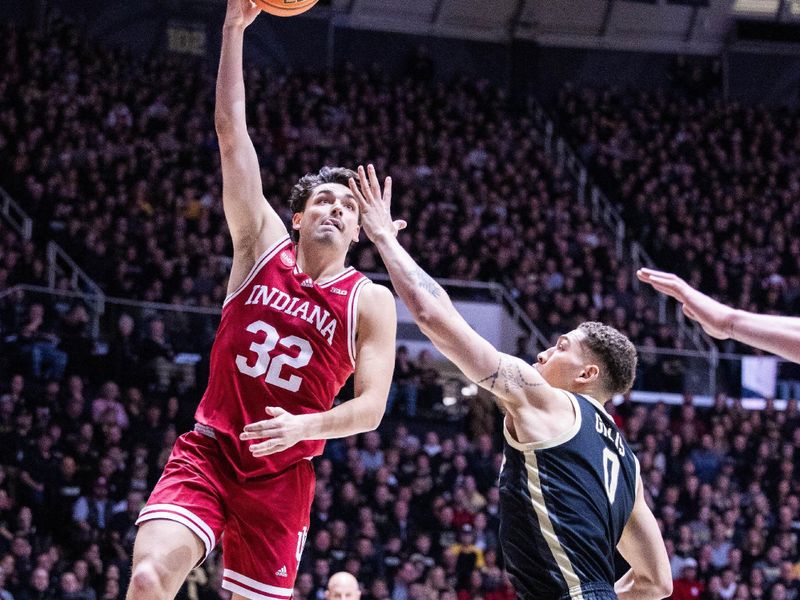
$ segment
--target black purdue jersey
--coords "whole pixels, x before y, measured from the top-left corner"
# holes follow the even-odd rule
[[[504,462],[500,477],[501,514],[500,539],[507,570],[519,598],[526,600],[550,600],[563,597],[578,600],[600,588],[612,593],[615,580],[615,549],[634,505],[639,468],[637,460],[608,413],[594,399],[564,392],[573,404],[577,418],[572,428],[557,438],[539,443],[518,443],[505,428]]]

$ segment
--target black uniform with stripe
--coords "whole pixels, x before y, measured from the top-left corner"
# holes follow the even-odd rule
[[[500,478],[501,515],[500,540],[507,569],[520,599],[527,600],[570,598],[613,597],[615,549],[634,505],[638,475],[638,462],[608,413],[593,399],[564,392],[573,404],[578,417],[570,430],[548,442],[520,444],[505,430],[504,464]]]

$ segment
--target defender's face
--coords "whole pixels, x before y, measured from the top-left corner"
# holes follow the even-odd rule
[[[581,331],[576,329],[559,337],[555,345],[537,355],[537,363],[534,365],[546,381],[554,387],[571,391],[576,388],[576,379],[586,374],[587,367],[592,364],[582,344],[585,334]]]
[[[349,188],[341,184],[333,183],[327,183],[316,187],[306,202],[304,211],[293,215],[293,228],[300,232],[300,240],[312,240],[328,243],[341,244],[345,250],[349,248],[350,242],[357,242],[360,229],[359,222],[359,208],[356,200]]]

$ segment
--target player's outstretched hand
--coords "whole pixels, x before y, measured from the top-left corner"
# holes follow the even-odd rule
[[[683,313],[690,318],[698,322],[709,335],[718,339],[726,339],[730,337],[731,330],[735,309],[720,303],[692,287],[682,279],[675,274],[644,268],[637,271],[637,278],[641,281],[650,285],[657,290],[674,298],[682,304]]]
[[[254,457],[261,457],[280,452],[303,440],[303,425],[299,415],[294,415],[279,407],[266,407],[266,412],[271,418],[246,425],[240,436],[240,440],[251,440],[267,438],[266,441],[250,445],[249,449]]]
[[[240,27],[245,28],[251,24],[261,12],[261,11],[252,0],[228,0],[225,18],[225,25]]]
[[[390,213],[391,203],[392,182],[390,176],[385,179],[384,188],[381,193],[380,185],[373,165],[369,164],[366,171],[363,166],[358,166],[358,184],[351,178],[349,182],[349,187],[359,203],[361,218],[361,226],[370,240],[374,241],[384,235],[396,236],[398,232],[406,227],[406,222],[402,220],[393,221]]]

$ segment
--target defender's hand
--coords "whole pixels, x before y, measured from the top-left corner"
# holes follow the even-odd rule
[[[358,167],[359,185],[351,178],[349,182],[349,187],[359,203],[361,220],[361,226],[370,240],[374,241],[382,235],[389,235],[396,236],[398,232],[406,227],[407,223],[402,220],[393,221],[390,213],[392,182],[390,176],[385,179],[383,193],[381,191],[374,167],[370,164],[365,172],[363,165]]]
[[[675,274],[644,268],[637,271],[637,277],[640,281],[650,284],[653,288],[674,298],[682,304],[683,313],[688,317],[698,322],[709,335],[718,339],[728,339],[731,335],[733,318],[735,313],[735,309],[720,303],[692,287],[682,279]]]
[[[251,24],[260,13],[261,11],[252,0],[228,0],[227,8],[225,18],[225,25],[245,28]]]
[[[303,422],[301,416],[292,414],[279,407],[266,407],[265,412],[273,418],[246,425],[240,436],[240,440],[246,440],[267,438],[266,441],[250,445],[249,449],[254,457],[262,457],[282,451],[305,439],[304,434]]]

